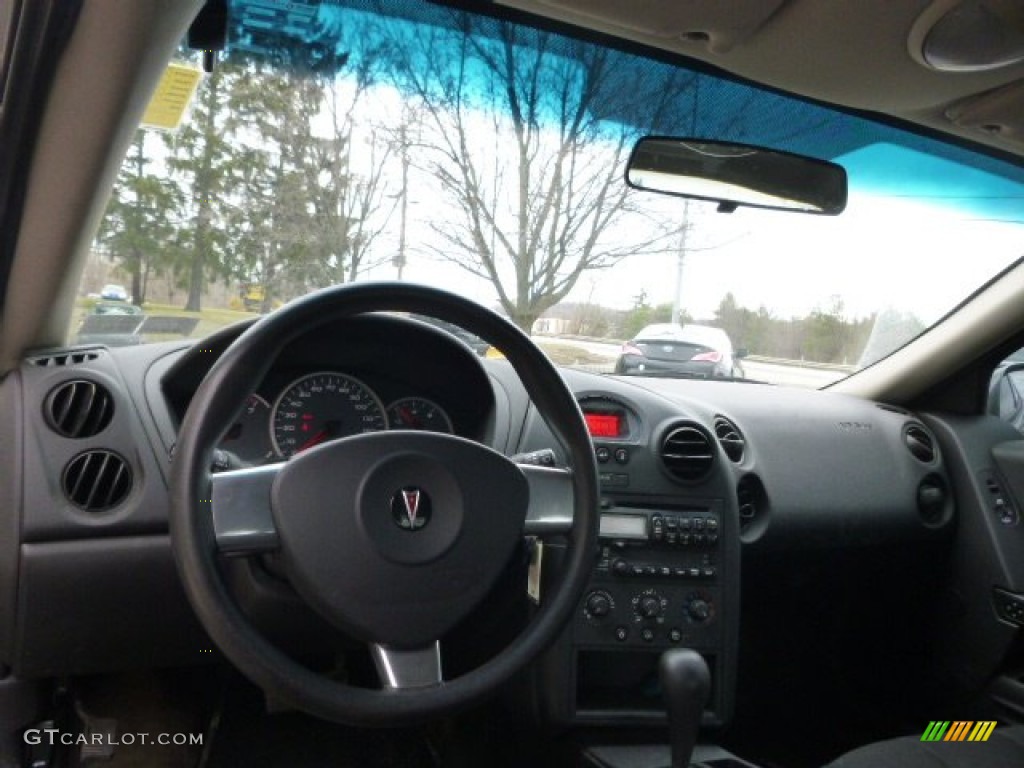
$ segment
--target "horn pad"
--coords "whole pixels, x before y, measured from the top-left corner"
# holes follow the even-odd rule
[[[496,451],[458,437],[437,433],[400,431],[364,434],[324,444],[292,458],[276,478],[272,492],[272,507],[286,569],[295,590],[329,621],[363,641],[413,649],[437,640],[475,607],[490,590],[520,542],[529,502],[528,483],[518,467]]]

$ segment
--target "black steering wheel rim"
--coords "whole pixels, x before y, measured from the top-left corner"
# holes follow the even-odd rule
[[[597,473],[591,442],[576,400],[551,362],[524,333],[497,314],[459,296],[441,290],[405,283],[364,283],[324,289],[289,304],[251,326],[219,358],[197,390],[181,426],[171,472],[170,532],[176,561],[186,594],[203,626],[227,658],[264,691],[320,718],[361,725],[396,725],[440,716],[486,698],[551,644],[572,615],[589,578],[596,552],[599,513]],[[211,477],[209,469],[218,439],[234,420],[251,388],[265,376],[275,358],[289,341],[311,328],[338,319],[378,311],[408,312],[436,317],[464,327],[500,349],[516,371],[538,411],[567,452],[572,470],[573,521],[566,535],[568,550],[557,586],[544,595],[541,606],[522,633],[495,657],[468,673],[435,686],[411,689],[362,689],[335,682],[297,663],[264,638],[237,606],[220,573],[218,549],[210,513]]]

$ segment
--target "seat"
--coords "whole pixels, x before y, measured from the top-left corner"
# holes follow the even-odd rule
[[[848,752],[829,764],[826,768],[1010,768],[1014,766],[1024,766],[1024,726],[997,727],[986,742],[951,741],[925,742],[918,737],[906,737],[874,743]]]

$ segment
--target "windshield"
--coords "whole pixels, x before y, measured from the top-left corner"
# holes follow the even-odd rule
[[[78,341],[129,344],[208,334],[219,327],[266,312],[316,288],[358,280],[408,280],[444,287],[492,307],[532,334],[557,363],[606,372],[750,379],[817,388],[879,359],[917,335],[1021,256],[1024,169],[991,157],[689,68],[528,27],[422,3],[375,3],[232,1],[229,50],[211,74],[201,75],[191,104],[177,128],[148,114],[128,151],[82,280],[71,336]],[[655,195],[624,184],[624,164],[636,139],[651,134],[737,141],[834,161],[846,169],[851,184],[847,210],[836,218],[749,209],[720,214],[714,204]],[[659,343],[639,335],[654,324],[705,326],[723,331],[721,344]],[[198,69],[196,54],[181,50],[178,77]],[[117,301],[141,308],[139,314],[111,310]],[[644,352],[666,359],[649,369]]]

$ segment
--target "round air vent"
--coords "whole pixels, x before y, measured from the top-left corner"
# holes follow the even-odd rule
[[[713,466],[714,460],[714,452],[710,437],[701,429],[693,425],[680,425],[671,429],[662,440],[660,454],[664,466],[673,477],[686,481],[696,481],[706,476]]]
[[[929,464],[935,460],[936,456],[936,451],[934,439],[922,426],[916,424],[912,424],[906,428],[904,435],[904,439],[908,448],[915,458],[924,463]]]
[[[69,462],[64,471],[62,481],[63,490],[67,498],[78,507],[89,512],[102,512],[113,508],[123,502],[132,489],[132,472],[126,461],[114,452],[103,450],[94,450],[80,454]]]
[[[108,390],[95,382],[83,379],[77,379],[62,383],[49,393],[44,406],[44,412],[48,425],[62,436],[70,438],[84,438],[94,436],[100,432],[110,423],[114,410],[113,399]]]
[[[738,463],[742,460],[745,450],[745,441],[737,426],[725,417],[717,416],[714,421],[714,430],[717,438],[724,451],[731,461]]]

